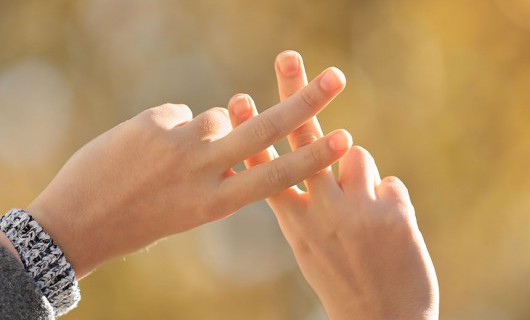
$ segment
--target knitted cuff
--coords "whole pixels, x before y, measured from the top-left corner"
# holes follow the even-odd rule
[[[80,299],[80,291],[75,277],[75,273],[73,269],[58,246],[54,244],[53,240],[31,216],[23,210],[19,209],[13,209],[0,218],[0,231],[4,232],[15,248],[18,252],[25,269],[33,278],[37,286],[48,300],[53,308],[56,316],[64,314],[75,307]]]

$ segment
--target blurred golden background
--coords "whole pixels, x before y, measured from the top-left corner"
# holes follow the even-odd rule
[[[383,175],[401,176],[410,189],[420,224],[436,266],[441,288],[441,319],[489,320],[530,319],[530,55],[530,0],[472,0],[418,1],[407,0],[249,1],[156,0],[16,1],[0,0],[0,204],[3,213],[12,207],[25,207],[47,184],[71,154],[90,139],[144,109],[167,102],[187,103],[196,114],[214,106],[224,106],[232,95],[241,91],[253,95],[261,111],[278,102],[273,65],[276,54],[288,48],[302,53],[310,78],[332,64],[342,69],[348,78],[348,89],[319,116],[326,132],[341,127],[349,130],[357,143],[372,151]],[[302,277],[270,211],[262,201],[229,218],[171,238],[145,251],[111,262],[81,282],[83,297],[79,307],[62,319],[292,319],[315,320],[326,319],[318,302]]]

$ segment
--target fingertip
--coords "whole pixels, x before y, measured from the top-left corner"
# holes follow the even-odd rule
[[[301,54],[295,50],[289,49],[283,51],[278,54],[278,57],[280,57],[284,55],[290,55],[297,56],[301,58]]]
[[[292,77],[298,74],[301,70],[302,60],[301,56],[298,52],[291,50],[287,50],[280,53],[276,58],[276,65],[281,74],[287,77]]]
[[[229,101],[228,106],[229,109],[242,100],[246,98],[247,94],[243,93],[238,93],[234,95],[233,95]]]
[[[330,136],[328,144],[330,148],[334,151],[338,153],[342,153],[349,149],[352,145],[353,144],[353,140],[351,134],[347,131],[343,129],[339,129],[331,133]]]
[[[248,94],[244,94],[240,93],[233,96],[230,100],[228,106],[230,113],[234,115],[238,120],[247,119],[250,114],[251,107],[252,103],[252,100]]]
[[[250,95],[246,94],[245,95],[245,96],[247,100],[248,104],[251,108],[252,109],[256,109],[255,103],[253,99]]]
[[[322,89],[328,92],[334,92],[340,89],[341,91],[345,87],[346,83],[346,78],[343,72],[339,69],[335,67],[330,67],[324,71],[320,80],[320,85]]]

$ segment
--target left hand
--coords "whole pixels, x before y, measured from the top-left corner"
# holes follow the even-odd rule
[[[73,155],[46,189],[26,209],[54,239],[74,268],[79,278],[87,274],[98,265],[114,257],[140,249],[161,238],[225,217],[247,204],[271,195],[291,186],[340,159],[349,146],[336,149],[337,142],[347,140],[348,133],[343,131],[324,137],[317,142],[258,167],[236,173],[231,167],[280,139],[322,110],[343,89],[342,74],[339,70],[327,70],[317,77],[303,90],[232,131],[227,110],[220,108],[211,109],[193,118],[190,109],[184,105],[167,104],[149,109],[111,129],[90,142]]]

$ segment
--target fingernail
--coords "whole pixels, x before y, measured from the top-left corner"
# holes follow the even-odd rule
[[[337,152],[341,152],[351,147],[353,143],[352,141],[352,137],[351,136],[347,131],[342,130],[340,131],[335,133],[330,137],[329,142],[329,147],[333,150]]]
[[[327,70],[320,80],[320,85],[322,89],[328,92],[332,92],[337,90],[343,86],[346,82],[346,80],[344,74],[338,68],[332,67]]]
[[[294,76],[299,72],[300,68],[300,63],[297,52],[291,51],[286,51],[281,53],[278,57],[278,66],[282,74],[286,76]]]
[[[233,110],[235,115],[239,118],[242,118],[247,115],[249,110],[250,110],[250,102],[247,96],[245,95],[238,95],[235,99],[233,106]]]

